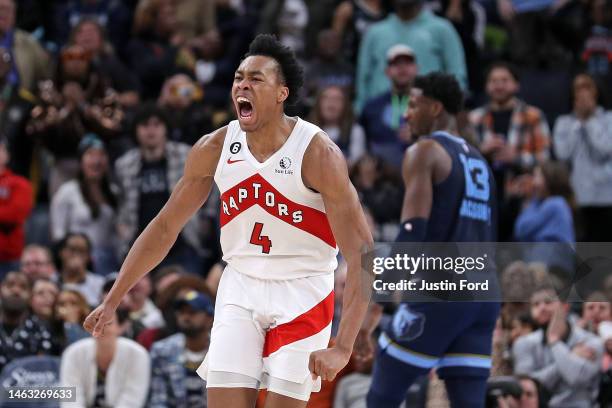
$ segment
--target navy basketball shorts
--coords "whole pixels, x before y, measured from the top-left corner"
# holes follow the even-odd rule
[[[458,378],[481,378],[485,382],[491,367],[492,336],[500,308],[499,302],[432,302],[402,304],[398,309],[378,340],[379,347],[375,361],[371,393],[387,397],[391,401],[401,399],[414,380],[435,368],[439,377],[443,379]]]

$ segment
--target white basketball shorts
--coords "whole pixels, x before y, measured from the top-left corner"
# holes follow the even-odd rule
[[[327,348],[330,339],[334,305],[334,273],[309,277],[284,280],[269,280],[254,278],[236,271],[228,265],[223,272],[218,289],[209,351],[204,361],[197,371],[201,378],[208,380],[209,372],[236,373],[256,379],[259,387],[272,391],[294,398],[308,400],[311,391],[317,393],[320,389],[320,378],[313,382],[308,366],[311,352]],[[272,385],[283,381],[289,382],[285,390]],[[211,384],[216,387],[225,385]],[[304,390],[296,393],[296,389]]]

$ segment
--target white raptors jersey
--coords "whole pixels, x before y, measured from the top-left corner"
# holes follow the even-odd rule
[[[257,161],[249,150],[246,140],[246,133],[241,130],[238,121],[232,121],[228,126],[223,148],[216,170],[214,179],[221,193],[220,223],[223,260],[240,273],[263,279],[290,279],[332,273],[336,269],[338,249],[327,218],[322,198],[303,184],[301,173],[303,157],[306,149],[315,134],[322,130],[316,126],[299,118],[285,144],[263,163]]]

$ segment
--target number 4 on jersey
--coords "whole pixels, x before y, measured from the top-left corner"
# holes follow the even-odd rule
[[[250,240],[250,244],[261,246],[263,253],[269,254],[272,243],[269,237],[261,235],[263,227],[263,223],[256,222],[253,229]]]

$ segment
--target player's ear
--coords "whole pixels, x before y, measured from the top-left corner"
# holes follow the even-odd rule
[[[437,101],[434,101],[434,103],[432,103],[430,108],[431,110],[431,112],[434,117],[438,117],[442,112],[444,108],[441,102]]]
[[[277,98],[277,102],[280,103],[282,103],[288,98],[289,94],[289,89],[285,86],[281,86]]]

